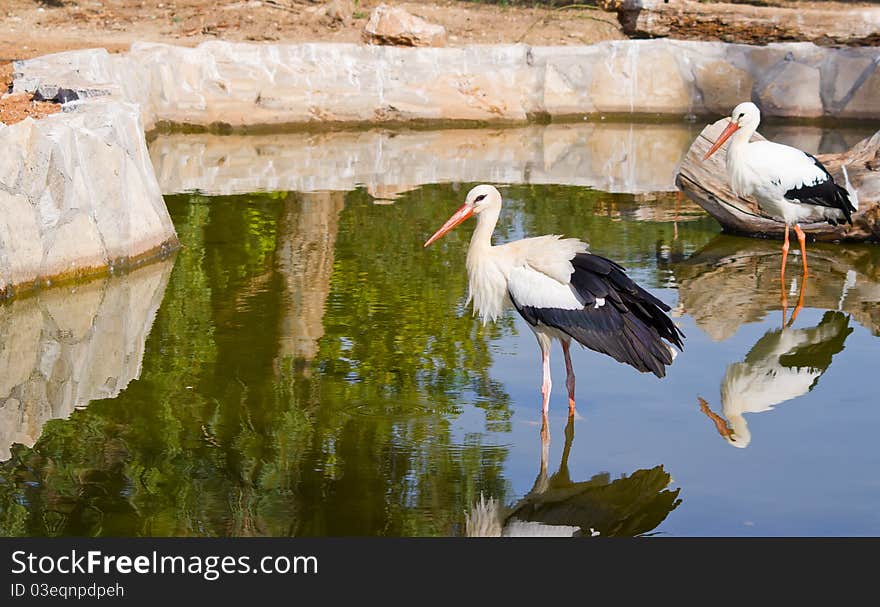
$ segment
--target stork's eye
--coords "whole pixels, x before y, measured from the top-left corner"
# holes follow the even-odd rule
[[[742,119],[740,118],[744,117],[744,112],[739,114],[738,119]]]
[[[477,203],[481,201],[486,198],[486,194],[481,194],[475,198],[474,202]]]

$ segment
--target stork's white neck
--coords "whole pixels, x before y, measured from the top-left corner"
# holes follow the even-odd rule
[[[491,238],[500,215],[500,205],[496,207],[488,207],[478,214],[476,216],[477,225],[472,235],[470,246],[470,250],[477,248],[488,248],[492,246]]]
[[[731,137],[727,152],[726,165],[732,190],[736,196],[747,196],[751,194],[746,166],[743,162],[747,152],[747,147],[757,128],[757,124],[750,125],[746,124],[738,129]]]
[[[739,161],[743,156],[746,147],[757,128],[757,124],[752,125],[744,125],[737,130],[731,137],[727,153],[727,164],[729,169]]]
[[[467,267],[469,283],[469,291],[468,302],[473,301],[474,312],[480,315],[483,324],[489,321],[493,321],[502,314],[508,302],[507,293],[508,288],[506,275],[496,262],[491,241],[492,235],[500,214],[500,205],[492,207],[487,207],[476,216],[477,224],[472,236],[467,256]]]

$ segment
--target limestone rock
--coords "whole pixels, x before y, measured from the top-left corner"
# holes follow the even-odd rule
[[[754,99],[766,115],[880,118],[877,85],[880,48],[833,48],[804,43],[783,43],[758,46],[663,39],[611,41],[587,46],[488,45],[436,48],[331,43],[284,45],[265,45],[210,41],[193,48],[151,43],[135,43],[128,54],[112,55],[102,50],[71,51],[16,63],[16,92],[68,88],[80,96],[100,94],[139,106],[144,127],[151,130],[158,122],[242,126],[321,122],[325,123],[430,120],[524,121],[535,116],[558,116],[601,113],[725,114],[740,101]]]
[[[823,89],[826,105],[830,108],[832,113],[846,112],[848,105],[876,69],[876,63],[868,56],[854,54],[850,55],[837,54],[831,57],[827,64],[828,82],[823,84]],[[874,95],[875,102],[872,107],[867,108],[876,116],[880,110],[880,103],[876,103],[876,95]],[[848,110],[857,114],[859,110],[857,104]],[[869,85],[863,89],[863,94],[871,89]]]
[[[703,107],[708,111],[714,113],[729,113],[739,100],[751,100],[753,81],[751,74],[722,60],[716,60],[697,65],[694,70],[696,85],[702,94]]]
[[[340,23],[345,24],[351,21],[354,10],[354,6],[352,0],[331,0],[324,6],[324,12],[328,19],[333,23]]]
[[[401,8],[381,4],[373,10],[364,30],[364,40],[371,44],[397,45],[404,46],[445,46],[447,39],[446,31],[443,26],[431,23],[409,13]]]
[[[821,117],[824,112],[820,91],[820,73],[818,69],[795,61],[784,61],[768,72],[763,80],[755,88],[755,101],[765,115],[793,117]]]
[[[843,109],[843,113],[848,117],[861,118],[876,118],[880,113],[880,65],[876,62],[868,69],[870,70],[859,88],[851,93],[851,98]]]
[[[108,97],[99,97],[66,104],[65,111],[36,121],[28,119],[0,130],[0,187],[0,299],[21,290],[48,284],[59,278],[71,278],[108,270],[177,246],[176,234],[163,200],[148,154],[137,107]]]
[[[631,47],[627,45],[617,45],[609,57],[596,68],[592,85],[592,100],[598,110],[604,112],[689,113],[692,103],[691,83],[685,81],[674,53],[668,48],[649,48],[645,45]]]

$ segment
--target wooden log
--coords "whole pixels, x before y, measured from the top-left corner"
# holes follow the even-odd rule
[[[785,224],[769,217],[758,208],[754,199],[735,196],[731,189],[726,167],[726,152],[728,143],[706,161],[701,160],[729,120],[725,118],[706,127],[694,141],[683,160],[676,178],[676,185],[691,199],[698,204],[717,220],[726,232],[759,237],[783,237]],[[863,241],[880,242],[880,130],[872,136],[863,140],[844,153],[816,156],[826,167],[838,184],[844,185],[845,181],[841,167],[845,164],[849,180],[858,195],[858,211],[853,216],[853,225],[832,226],[824,221],[800,225],[812,239],[819,241]],[[752,140],[764,139],[757,133]]]
[[[621,0],[604,4],[609,8],[616,8],[623,31],[627,36],[643,38],[668,37],[695,40],[713,40],[757,44],[787,41],[809,41],[822,45],[874,46],[880,43],[880,8],[860,6],[856,7],[810,8],[797,7],[753,6],[740,4],[701,2],[693,0]]]

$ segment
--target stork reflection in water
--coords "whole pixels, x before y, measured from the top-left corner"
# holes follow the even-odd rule
[[[559,466],[555,473],[548,475],[549,448],[550,444],[548,419],[544,414],[541,429],[541,457],[539,471],[531,490],[511,507],[505,507],[492,497],[487,500],[482,496],[465,518],[466,534],[471,537],[551,537],[637,536],[648,534],[663,522],[666,518],[681,502],[678,497],[680,489],[670,490],[671,476],[659,465],[650,469],[641,469],[613,481],[608,473],[597,474],[587,481],[576,482],[571,479],[568,463],[574,439],[574,415],[569,416],[565,431],[565,441]]]
[[[793,329],[787,326],[766,333],[752,348],[743,361],[730,364],[727,368],[721,387],[722,416],[712,411],[707,401],[699,396],[700,409],[712,420],[719,435],[734,447],[745,448],[751,443],[751,435],[744,414],[770,411],[774,406],[805,394],[814,388],[822,374],[829,368],[833,357],[843,349],[846,338],[854,330],[849,325],[850,315],[836,311],[826,311],[818,325],[813,327]]]

